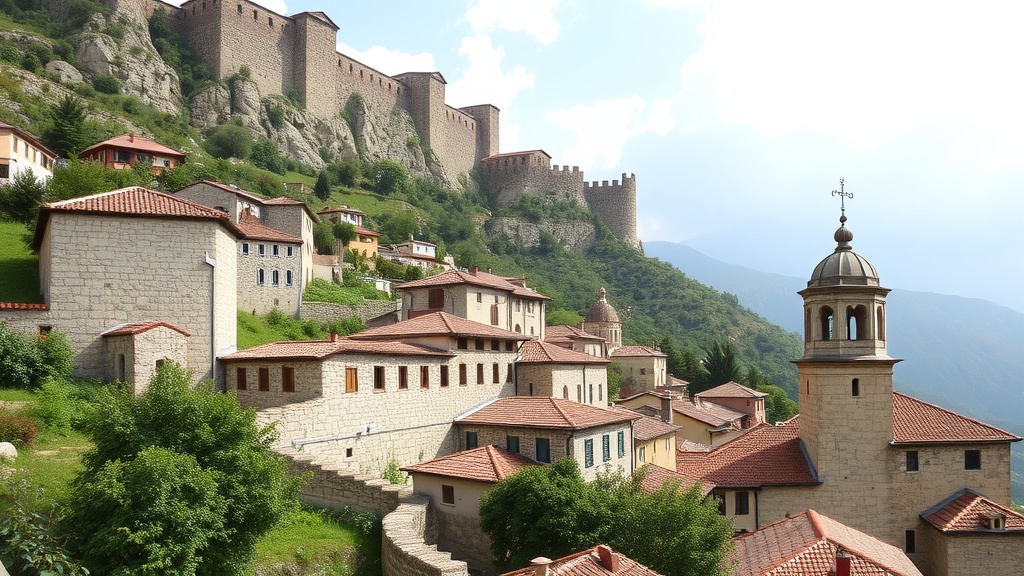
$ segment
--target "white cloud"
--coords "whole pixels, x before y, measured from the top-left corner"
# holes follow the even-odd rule
[[[436,71],[435,59],[430,52],[423,52],[416,54],[411,54],[381,46],[375,46],[363,51],[358,50],[341,42],[337,42],[337,50],[341,53],[391,76],[405,72]]]
[[[521,65],[516,65],[507,71],[502,70],[502,62],[506,53],[502,46],[494,46],[489,36],[484,33],[475,36],[463,38],[457,53],[468,60],[468,65],[463,71],[461,78],[448,84],[446,92],[447,99],[456,106],[463,106],[490,103],[501,109],[506,109],[521,90],[534,87],[535,76]]]
[[[548,44],[557,39],[560,29],[559,23],[554,16],[557,0],[520,0],[512,4],[504,0],[478,0],[467,11],[465,17],[477,34],[495,29],[499,29],[511,32],[524,32],[542,44]]]
[[[545,119],[552,124],[565,128],[575,133],[575,142],[567,147],[559,158],[564,158],[564,163],[585,166],[589,169],[606,170],[618,165],[622,150],[628,140],[643,134],[652,133],[664,136],[673,128],[674,121],[671,109],[672,101],[660,99],[648,102],[636,95],[626,98],[601,100],[589,105],[577,105],[568,109],[552,111],[545,115]]]

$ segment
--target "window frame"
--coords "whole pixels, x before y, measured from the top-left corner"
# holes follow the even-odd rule
[[[346,367],[345,371],[346,385],[346,393],[354,393],[358,392],[358,367]]]
[[[743,515],[750,515],[750,500],[748,491],[738,491],[734,493],[734,515],[738,516]]]
[[[247,371],[245,367],[236,367],[236,390],[247,390]]]
[[[594,466],[593,438],[584,440],[584,450],[585,468],[590,468]]]
[[[422,365],[420,368],[420,389],[429,389],[429,375],[430,373],[428,365]]]
[[[295,368],[291,366],[282,366],[281,370],[282,388],[282,392],[295,393]]]
[[[617,434],[617,451],[620,458],[624,456],[625,452],[624,431],[619,430]]]
[[[441,504],[449,506],[455,506],[455,494],[453,485],[441,484]]]
[[[611,460],[610,436],[607,433],[602,436],[602,461],[607,462]]]
[[[909,450],[905,452],[905,470],[908,472],[916,472],[920,470],[919,463],[919,452],[915,450]]]
[[[386,391],[386,381],[385,366],[378,365],[374,366],[373,379],[373,388],[374,392],[382,392]]]
[[[510,452],[516,453],[520,453],[520,438],[517,434],[516,436],[510,435],[506,435],[506,449]]]
[[[260,367],[258,370],[258,387],[259,391],[263,392],[267,392],[270,390],[270,386],[269,367]]]
[[[408,366],[398,366],[398,390],[408,390]]]
[[[535,439],[535,453],[537,462],[547,463],[551,463],[550,439],[539,437]]]
[[[442,388],[449,387],[450,383],[449,376],[449,365],[440,365],[440,379],[439,386]]]
[[[465,438],[466,450],[474,449],[479,447],[479,440],[477,431],[465,431]]]
[[[964,470],[982,470],[981,449],[968,449],[964,451]]]

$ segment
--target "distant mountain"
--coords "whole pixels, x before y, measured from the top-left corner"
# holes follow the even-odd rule
[[[905,360],[895,366],[895,384],[898,390],[1024,436],[1024,314],[988,301],[921,292],[893,289],[887,299],[888,350],[891,356]],[[764,272],[715,260],[688,246],[665,242],[644,242],[646,254],[672,264],[697,281],[736,296],[741,304],[787,330],[802,332],[802,300],[796,292],[806,286],[806,279]],[[1024,502],[1024,446],[1015,443],[1015,501]],[[815,262],[808,262],[808,277]],[[883,285],[886,271],[879,270]]]

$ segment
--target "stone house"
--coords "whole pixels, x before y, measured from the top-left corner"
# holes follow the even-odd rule
[[[594,480],[599,472],[620,470],[626,475],[633,473],[633,421],[639,419],[639,415],[604,407],[592,406],[558,398],[515,396],[500,398],[464,414],[455,420],[459,450],[471,449],[490,444],[504,447],[511,452],[518,453],[541,463],[553,462],[568,455],[575,458],[585,479]]]
[[[660,415],[667,412],[666,403],[670,403],[671,411],[671,422],[679,427],[677,434],[677,443],[687,441],[709,446],[718,446],[735,438],[744,432],[743,423],[750,421],[745,413],[711,402],[681,398],[668,391],[647,391],[620,399],[616,404],[649,415]]]
[[[446,256],[444,260],[436,260],[436,244],[412,239],[410,241],[384,246],[379,249],[379,255],[388,260],[401,264],[416,266],[424,269],[441,268],[448,270],[452,269],[455,260],[450,256]]]
[[[130,134],[126,134],[103,141],[87,148],[80,153],[80,157],[98,162],[107,168],[120,169],[129,169],[138,162],[148,163],[153,174],[157,175],[161,174],[166,170],[172,170],[184,161],[186,155],[180,152],[151,140]]]
[[[577,327],[565,325],[546,326],[545,335],[545,342],[575,351],[602,358],[608,358],[608,343],[604,338],[590,334]]]
[[[532,566],[505,573],[500,576],[612,576],[616,575],[625,576],[661,576],[661,574],[647,567],[604,545],[600,545],[554,560],[539,556],[531,561]]]
[[[634,421],[633,429],[634,439],[634,459],[633,466],[635,470],[647,464],[672,471],[676,471],[676,434],[680,427],[661,418],[634,412],[641,417]],[[616,410],[633,411],[626,408],[616,407]]]
[[[0,121],[0,185],[9,184],[22,171],[29,171],[39,180],[49,178],[52,174],[53,163],[57,155],[36,138],[16,126]]]
[[[314,264],[314,251],[313,226],[317,218],[305,203],[287,197],[265,198],[240,189],[233,185],[227,185],[212,181],[201,181],[174,192],[174,196],[185,199],[225,212],[236,225],[244,220],[250,222],[254,218],[262,225],[289,237],[301,239],[301,249],[298,255],[300,265],[298,278],[296,278],[297,287],[300,294],[304,291],[306,285],[313,278]],[[239,247],[239,257],[241,258],[241,247]],[[257,292],[256,299],[261,296]]]
[[[479,504],[481,496],[499,481],[529,466],[537,465],[532,459],[496,446],[488,445],[432,459],[402,468],[412,479],[414,493],[431,497],[438,536],[437,547],[451,553],[453,558],[466,561],[471,568],[493,573],[493,557],[490,551],[490,540],[480,527]]]
[[[519,359],[516,364],[516,395],[525,396],[543,396],[574,400],[581,403],[597,406],[607,406],[607,368],[608,360],[563,348],[547,342],[529,341],[521,346]]]
[[[613,349],[610,354],[611,360],[620,364],[622,368],[622,380],[621,389],[624,394],[629,394],[666,387],[667,378],[667,356],[659,350],[651,347],[628,345]]]
[[[734,382],[729,382],[696,394],[694,398],[700,402],[709,402],[741,412],[748,416],[741,424],[741,428],[745,429],[767,421],[765,403],[764,399],[769,394],[760,392]]]
[[[243,231],[222,212],[143,187],[133,187],[42,205],[33,243],[39,254],[40,291],[45,304],[22,307],[4,307],[0,319],[25,332],[42,333],[55,328],[65,333],[75,353],[73,361],[78,375],[115,379],[132,373],[137,379],[145,374],[140,362],[156,362],[165,358],[155,356],[149,340],[159,341],[173,360],[184,345],[184,362],[200,378],[219,378],[215,360],[218,355],[233,352],[236,345],[237,288],[236,283],[236,247]],[[135,344],[124,343],[118,327],[156,323],[163,327],[131,335]],[[134,357],[125,350],[135,345]],[[118,356],[124,354],[123,370]]]
[[[187,366],[187,339],[190,335],[187,331],[165,322],[145,322],[140,323],[118,325],[102,333],[107,353],[107,366],[113,366],[113,379],[132,384],[134,393],[139,394],[146,390],[151,379],[164,362],[171,361]]]
[[[238,242],[238,265],[237,280],[239,309],[262,315],[276,308],[292,317],[298,318],[302,297],[302,257],[303,241],[299,238],[286,234],[265,226],[255,217],[244,215],[238,225],[244,235]]]
[[[356,234],[355,238],[348,244],[348,249],[365,258],[367,266],[371,269],[375,269],[375,261],[379,251],[378,240],[381,234],[367,229],[362,226],[365,214],[357,209],[343,205],[339,207],[327,208],[317,213],[318,217],[333,222],[347,222],[354,225]],[[343,248],[340,242],[335,250],[335,255],[341,255]]]
[[[754,532],[743,534],[733,539],[735,565],[731,576],[771,576],[785,574],[799,574],[803,576],[844,576],[874,574],[890,576],[921,576],[921,572],[900,549],[812,510],[808,510],[766,526]]]
[[[469,271],[453,270],[423,279],[405,283],[398,288],[402,296],[403,318],[408,319],[441,311],[457,316],[544,340],[545,332],[545,302],[550,298],[527,287],[524,278],[503,277],[480,271],[474,267]]]
[[[936,576],[976,573],[979,558],[985,558],[988,566],[997,565],[1007,567],[1024,565],[1024,516],[1019,511],[998,504],[969,489],[963,489],[932,508],[921,513],[924,528],[922,536],[927,548],[934,551],[925,571]]]
[[[347,222],[352,224],[356,227],[361,227],[363,224],[363,220],[365,213],[357,209],[343,205],[339,207],[328,207],[317,213],[318,217],[329,220],[333,222]]]

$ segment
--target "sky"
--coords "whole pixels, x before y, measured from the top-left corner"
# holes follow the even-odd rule
[[[843,177],[853,248],[875,265],[885,286],[991,300],[1024,313],[1024,247],[1017,206],[1024,181],[1024,79],[1018,60],[1024,52],[1024,2],[764,0],[707,1],[691,0],[466,0],[343,2],[320,0],[259,0],[262,5],[281,14],[323,10],[338,26],[338,50],[387,74],[438,69],[447,80],[447,103],[457,107],[491,102],[500,109],[500,151],[544,149],[557,165],[580,166],[588,180],[616,180],[624,173],[637,174],[639,238],[685,243],[721,260],[771,272],[807,278],[816,263],[833,251],[841,201],[832,194]]]

